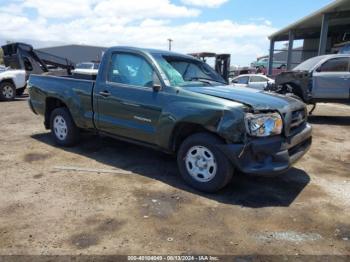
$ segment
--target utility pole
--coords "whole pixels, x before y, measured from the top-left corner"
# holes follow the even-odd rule
[[[171,47],[173,40],[170,38],[168,39],[169,43],[169,51],[171,51]]]

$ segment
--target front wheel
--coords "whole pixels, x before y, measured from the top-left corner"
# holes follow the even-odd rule
[[[198,133],[188,137],[181,145],[177,155],[177,161],[180,172],[185,181],[193,187],[201,191],[208,192],[216,192],[224,187],[231,180],[233,173],[233,166],[227,158],[217,147],[217,145],[223,144],[223,141],[215,136],[208,133]]]
[[[3,82],[1,83],[0,84],[0,100],[10,101],[15,99],[16,93],[16,88],[13,83],[9,82]]]
[[[55,141],[58,145],[65,146],[72,146],[76,144],[79,140],[79,133],[80,133],[78,128],[75,124],[67,108],[55,108],[51,114],[50,123],[51,123],[50,128],[51,126],[51,133]]]

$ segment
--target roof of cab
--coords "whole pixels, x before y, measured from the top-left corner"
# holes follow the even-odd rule
[[[126,50],[137,51],[145,53],[152,55],[155,54],[159,54],[167,56],[175,56],[182,57],[190,59],[194,59],[197,60],[195,57],[188,55],[170,51],[164,50],[155,49],[147,48],[143,48],[128,46],[116,46],[114,47],[108,48],[113,51],[122,50]]]

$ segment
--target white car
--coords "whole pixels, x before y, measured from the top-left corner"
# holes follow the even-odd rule
[[[26,74],[25,70],[14,70],[2,67],[0,70],[0,100],[4,100],[6,101],[13,100],[16,96],[17,95],[22,95],[25,89],[26,85]]]
[[[272,79],[264,75],[258,74],[244,74],[236,77],[232,79],[231,83],[233,86],[246,87],[262,90],[264,90],[267,86],[275,83],[276,82]]]

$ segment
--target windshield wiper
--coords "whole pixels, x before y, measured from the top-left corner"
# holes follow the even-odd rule
[[[210,81],[207,80],[211,80],[210,79],[195,77],[191,77],[193,78],[188,79],[188,81],[197,81],[211,85],[212,85]]]
[[[226,83],[212,79],[199,77],[193,77],[189,79],[189,81],[193,81],[194,80],[209,84],[209,85],[213,85],[212,84],[211,82],[215,82],[223,84],[227,84]]]

